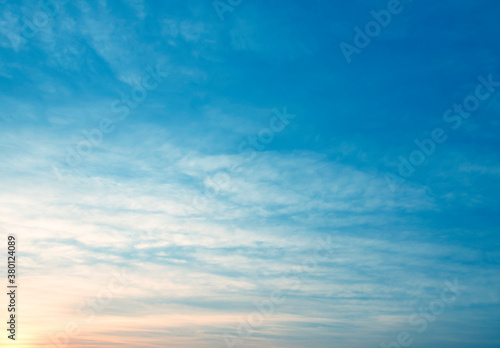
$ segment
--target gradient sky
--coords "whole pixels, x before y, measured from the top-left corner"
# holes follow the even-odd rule
[[[199,0],[179,1],[1,1],[0,15],[0,246],[6,251],[6,235],[17,234],[20,296],[18,341],[11,342],[2,328],[1,347],[158,347],[395,347],[402,333],[410,347],[500,347],[499,209],[500,133],[500,2],[480,0],[401,1],[399,10],[367,45],[346,59],[340,45],[355,45],[355,26],[364,31],[376,12],[389,8],[386,0],[353,1],[323,0],[275,2],[257,0],[225,1]],[[259,303],[269,301],[275,290],[284,293],[280,304],[245,335],[241,329]],[[461,284],[459,293],[440,310],[439,302],[448,282]],[[470,113],[446,112],[467,100],[474,104],[476,92],[483,97]],[[321,240],[329,241],[328,256],[318,260],[314,256]],[[416,140],[431,146],[420,164]],[[290,271],[301,276],[298,287],[282,279]],[[7,318],[6,296],[1,296],[0,319]],[[406,160],[416,163],[410,175],[402,169]],[[445,141],[428,143],[437,129]],[[429,306],[438,303],[437,314],[430,316]],[[95,140],[90,148],[85,133]]]

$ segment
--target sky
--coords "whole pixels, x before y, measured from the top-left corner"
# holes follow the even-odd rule
[[[7,236],[17,239],[17,340],[9,339],[6,323],[0,338],[1,347],[131,347],[292,347],[344,348],[500,347],[499,209],[500,179],[500,38],[498,24],[500,3],[482,0],[379,0],[357,1],[320,0],[276,2],[257,0],[124,1],[2,0],[0,14],[0,222],[3,265],[7,264]],[[8,321],[6,294],[0,300],[0,319]]]

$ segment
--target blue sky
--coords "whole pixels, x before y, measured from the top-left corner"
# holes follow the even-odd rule
[[[401,0],[386,26],[381,26],[368,45],[346,59],[340,44],[355,45],[356,27],[365,32],[375,13],[386,13],[395,0],[282,2],[236,1],[213,1],[99,1],[3,1],[0,16],[0,226],[4,234],[17,233],[22,273],[24,321],[15,347],[51,346],[58,340],[74,347],[240,347],[379,347],[397,343],[398,335],[411,347],[500,347],[499,324],[499,181],[500,41],[498,25],[500,2],[463,0],[438,2]],[[256,309],[254,302],[265,301],[278,289],[285,294],[281,303],[245,336],[238,331]],[[101,298],[115,272],[125,272],[128,284],[106,301]],[[465,287],[449,303],[439,302],[448,281]],[[302,275],[298,289],[280,280],[292,270]],[[313,255],[323,239],[330,245],[328,257],[319,260]],[[444,303],[443,313],[423,315],[432,303]],[[402,161],[414,162],[411,175],[402,175]],[[77,322],[80,334],[67,334],[67,322]],[[468,102],[471,111],[454,109]],[[428,154],[415,143],[427,144]],[[46,301],[59,300],[48,310]],[[316,267],[300,266],[311,261]]]

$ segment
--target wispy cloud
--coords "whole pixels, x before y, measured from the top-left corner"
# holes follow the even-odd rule
[[[226,347],[225,337],[232,337],[235,347],[368,347],[397,341],[400,332],[409,332],[414,347],[491,347],[498,343],[498,219],[498,139],[497,98],[493,96],[408,177],[395,177],[398,156],[415,150],[414,139],[432,136],[428,131],[442,126],[443,111],[475,89],[474,78],[487,72],[500,77],[496,56],[498,5],[467,1],[447,2],[429,8],[415,2],[390,23],[350,65],[339,52],[338,43],[352,35],[352,25],[372,20],[370,10],[381,6],[319,1],[282,5],[234,1],[221,22],[211,0],[186,3],[138,1],[68,1],[29,39],[12,46],[12,34],[21,35],[23,17],[31,18],[41,5],[32,1],[21,4],[5,1],[0,18],[0,226],[4,235],[18,235],[20,298],[19,347],[62,345],[77,347]],[[440,298],[444,282],[456,279],[468,288],[420,333],[407,319]],[[110,120],[114,128],[93,145],[91,153],[75,167],[66,165],[67,150],[86,140],[85,134],[100,127],[102,120]],[[237,331],[275,291],[286,291],[286,298],[247,336]],[[160,65],[165,77],[143,99],[144,78]],[[331,256],[310,264],[319,240],[329,238]],[[293,287],[283,275],[300,274],[300,287]],[[127,286],[119,287],[116,273],[123,274]],[[276,114],[289,117],[281,129]],[[224,185],[213,180],[224,173]],[[3,334],[0,343],[11,344]]]

